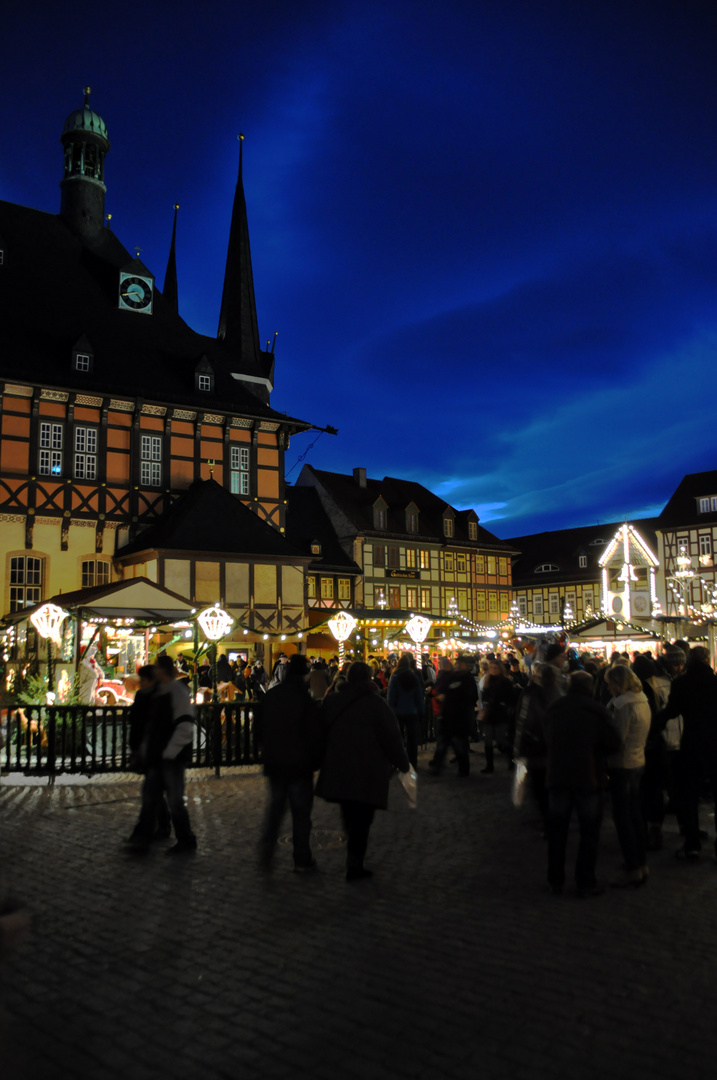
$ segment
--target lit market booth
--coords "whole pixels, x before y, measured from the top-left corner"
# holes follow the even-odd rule
[[[3,637],[3,653],[5,664],[5,686],[10,692],[26,673],[46,671],[48,692],[56,692],[58,701],[68,700],[77,674],[79,699],[88,703],[95,700],[111,704],[129,702],[136,688],[136,670],[164,647],[193,633],[191,626],[194,610],[186,599],[143,578],[56,595],[44,603],[6,616]]]

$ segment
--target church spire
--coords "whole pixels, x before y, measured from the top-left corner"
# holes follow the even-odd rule
[[[174,312],[178,314],[178,292],[176,262],[176,245],[177,213],[179,208],[179,204],[174,204],[174,218],[172,236],[166,272],[164,281],[163,294],[164,298],[171,307]]]
[[[260,347],[251,261],[248,225],[242,174],[242,157],[244,134],[239,134],[240,148],[238,177],[233,207],[219,324],[217,336],[241,356],[243,362],[252,366],[260,359],[261,352]]]

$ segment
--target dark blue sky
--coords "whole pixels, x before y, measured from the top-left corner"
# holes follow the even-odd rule
[[[717,382],[717,7],[715,0],[325,0],[190,3],[177,0],[80,12],[74,4],[32,5],[3,17],[2,120],[0,127],[0,197],[57,213],[62,162],[59,137],[66,114],[81,104],[84,83],[108,126],[107,205],[115,232],[164,281],[174,201],[181,204],[178,239],[179,311],[195,330],[216,334],[240,132],[245,132],[245,176],[260,331],[264,341],[279,331],[273,407],[340,430],[338,438],[322,435],[306,459],[317,467],[419,479],[458,507],[475,506],[484,525],[502,536],[657,512],[684,473],[716,467],[717,435],[713,404]],[[308,447],[311,435],[293,440],[287,470]]]

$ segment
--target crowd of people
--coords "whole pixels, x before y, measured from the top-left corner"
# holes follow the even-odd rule
[[[705,835],[699,828],[699,803],[708,786],[717,793],[717,682],[707,649],[678,642],[656,652],[615,653],[609,661],[570,652],[558,641],[534,651],[440,660],[417,668],[413,652],[362,662],[280,654],[269,673],[255,662],[242,692],[254,702],[254,720],[270,792],[259,847],[259,867],[270,870],[283,815],[291,809],[295,871],[316,869],[310,838],[314,795],[339,804],[347,842],[347,881],[371,876],[364,862],[374,812],[387,806],[390,775],[416,776],[419,750],[435,727],[435,750],[427,765],[430,776],[441,776],[450,752],[459,778],[470,776],[473,743],[483,739],[485,776],[492,775],[502,758],[508,771],[520,767],[515,783],[525,784],[536,805],[548,852],[548,889],[557,894],[564,890],[567,842],[572,814],[576,814],[580,836],[574,877],[579,897],[602,893],[596,874],[603,810],[608,799],[624,864],[609,883],[616,887],[641,887],[649,877],[648,852],[663,847],[665,813],[674,812],[683,840],[675,855],[685,862],[697,862]],[[142,686],[132,711],[131,746],[144,776],[140,817],[129,843],[144,852],[154,839],[176,834],[175,852],[192,852],[196,847],[184,800],[184,764],[190,749],[194,710],[180,664],[161,656],[154,667],[141,670]]]

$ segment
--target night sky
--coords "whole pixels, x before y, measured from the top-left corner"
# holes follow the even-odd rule
[[[657,513],[683,474],[717,467],[717,137],[717,2],[711,0],[412,0],[204,2],[95,6],[90,14],[67,2],[31,4],[2,15],[0,198],[58,213],[62,164],[60,134],[67,114],[82,104],[82,86],[92,86],[91,104],[107,123],[111,146],[106,162],[107,204],[115,234],[164,282],[174,202],[181,203],[177,254],[180,313],[196,331],[216,335],[240,133],[245,132],[244,169],[261,340],[279,331],[273,407],[340,431],[337,439],[322,434],[305,459],[319,468],[415,478],[459,508],[475,506],[483,524],[503,538],[535,531]],[[316,434],[295,437],[286,459],[290,481],[299,475],[295,464]]]

